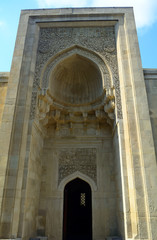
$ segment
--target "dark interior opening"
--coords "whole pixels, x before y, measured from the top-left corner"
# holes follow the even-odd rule
[[[92,215],[91,194],[91,189],[88,183],[78,178],[77,178],[65,185],[64,194],[64,206],[63,227],[63,240],[92,240]]]

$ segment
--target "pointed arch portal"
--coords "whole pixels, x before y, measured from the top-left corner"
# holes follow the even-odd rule
[[[63,240],[91,240],[92,238],[92,212],[91,193],[91,189],[88,183],[78,178],[75,179],[66,184],[64,191],[64,205],[63,226]]]

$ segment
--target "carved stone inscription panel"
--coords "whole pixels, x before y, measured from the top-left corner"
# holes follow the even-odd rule
[[[59,153],[59,167],[58,169],[59,173],[58,181],[60,184],[61,180],[62,180],[69,175],[77,171],[78,171],[88,176],[96,182],[97,175],[96,166],[96,148],[73,148],[69,149],[62,149]]]

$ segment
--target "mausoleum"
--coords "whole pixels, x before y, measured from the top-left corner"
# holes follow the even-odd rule
[[[21,13],[12,64],[10,73],[0,73],[0,239],[17,239],[26,240],[30,239],[67,240],[156,240],[157,236],[157,69],[143,69],[141,61],[134,17],[132,8],[68,8],[62,9],[24,10]]]

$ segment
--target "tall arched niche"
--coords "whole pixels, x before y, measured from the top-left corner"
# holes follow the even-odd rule
[[[104,57],[101,56],[95,52],[80,46],[74,45],[57,53],[49,59],[43,68],[41,75],[40,82],[40,89],[48,89],[51,95],[55,100],[59,100],[65,103],[74,104],[83,104],[90,103],[94,101],[101,96],[107,90],[113,88],[113,75]]]
[[[37,115],[41,122],[44,126],[53,125],[57,130],[59,125],[63,127],[63,124],[68,124],[72,127],[73,124],[78,123],[82,124],[84,123],[99,124],[106,122],[113,126],[115,103],[114,87],[112,83],[112,74],[104,59],[93,51],[75,45],[58,53],[49,59],[42,70],[40,82],[40,91],[38,95],[38,113]]]
[[[74,104],[84,104],[95,101],[98,98],[103,94],[103,89],[102,76],[100,71],[98,67],[94,62],[87,58],[78,54],[73,54],[58,63],[54,68],[50,75],[49,80],[49,89],[50,93],[55,99],[65,103]]]

